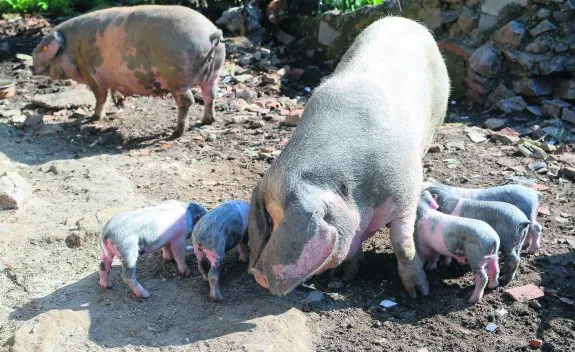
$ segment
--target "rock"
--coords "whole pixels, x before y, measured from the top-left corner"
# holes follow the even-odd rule
[[[553,51],[556,53],[563,53],[569,50],[569,46],[566,44],[562,42],[558,41],[553,46]]]
[[[494,33],[493,39],[496,43],[504,46],[508,46],[514,48],[519,47],[526,35],[526,30],[524,25],[522,22],[514,20],[510,22]]]
[[[479,19],[479,15],[477,14],[467,6],[463,6],[460,13],[456,24],[460,31],[465,34],[469,34],[477,27]]]
[[[17,55],[16,53],[16,58],[22,62],[26,66],[31,67],[33,64],[33,60],[32,56],[26,54],[18,53]]]
[[[322,21],[319,26],[317,41],[321,44],[326,46],[330,46],[338,37],[340,37],[341,33],[331,27],[330,27],[328,23],[324,21]]]
[[[244,83],[253,80],[254,76],[250,74],[241,74],[233,76],[233,81],[237,83]]]
[[[566,68],[566,64],[569,59],[565,56],[556,56],[549,60],[540,61],[538,65],[538,70],[539,74],[547,76],[553,73],[557,73],[564,72]]]
[[[484,123],[487,128],[493,130],[498,129],[504,126],[508,121],[507,119],[495,118],[489,118],[491,119],[487,119]]]
[[[487,139],[484,133],[482,132],[477,131],[473,130],[471,130],[467,132],[467,134],[468,136],[473,143],[479,143],[487,141]]]
[[[575,181],[575,167],[564,167],[562,170],[563,175],[568,178],[574,181]]]
[[[547,164],[544,162],[535,162],[527,164],[527,168],[528,170],[536,172],[544,168],[547,168]]]
[[[430,146],[428,151],[431,153],[439,153],[443,151],[444,150],[444,146],[442,144],[438,143],[435,143]]]
[[[15,172],[4,172],[0,178],[0,210],[9,210],[22,208],[29,198],[31,194],[30,186],[27,181]]]
[[[543,114],[540,108],[536,106],[527,106],[527,110],[531,113],[536,116],[542,116]]]
[[[286,115],[283,121],[283,124],[287,126],[290,126],[294,127],[298,125],[300,123],[301,119],[301,115],[297,114]]]
[[[569,108],[570,104],[562,100],[558,99],[553,99],[555,100],[544,100],[542,103],[542,113],[548,115],[555,117],[560,117],[563,109],[565,108]]]
[[[505,59],[510,62],[518,65],[523,71],[530,73],[538,73],[536,65],[539,62],[540,58],[523,52],[519,52],[511,50],[503,50],[503,54]]]
[[[547,36],[541,36],[537,38],[533,41],[533,42],[526,46],[525,50],[530,53],[539,54],[545,53],[549,51],[552,47],[553,43],[552,39]]]
[[[377,320],[373,320],[372,325],[372,326],[376,328],[380,328],[382,326],[381,321]]]
[[[557,27],[551,22],[547,19],[541,21],[537,26],[530,30],[530,32],[529,32],[532,37],[536,37],[546,32],[553,31],[557,29]]]
[[[37,135],[41,136],[45,136],[54,135],[60,133],[64,131],[64,128],[59,125],[55,124],[44,124],[37,133]]]
[[[563,22],[567,22],[569,19],[569,13],[564,11],[554,11],[553,14],[553,19],[558,22],[562,23]]]
[[[543,8],[542,8],[538,10],[536,16],[540,19],[546,19],[551,16],[551,12],[552,13],[549,9]]]
[[[341,281],[330,281],[328,285],[328,288],[334,290],[339,290],[343,289],[344,285]]]
[[[537,349],[541,347],[543,343],[542,340],[538,339],[532,339],[530,342],[530,347],[535,348]]]
[[[563,108],[561,117],[562,119],[563,120],[568,122],[572,124],[575,124],[575,110],[574,110],[570,108]]]
[[[95,105],[95,98],[92,92],[87,88],[76,86],[72,86],[63,91],[63,92],[39,95],[35,95],[32,99],[32,103],[45,108],[57,110],[68,109]]]
[[[559,98],[564,99],[571,100],[575,100],[575,79],[571,79],[571,80],[561,82],[561,83],[558,88],[558,92]]]
[[[506,99],[515,97],[515,94],[508,88],[502,84],[498,84],[500,85],[489,95],[487,99],[487,103],[490,105],[494,105],[499,101],[503,99]]]
[[[0,117],[9,118],[22,115],[22,113],[20,109],[10,109],[8,110],[0,110]]]
[[[513,82],[513,91],[518,94],[526,96],[539,96],[550,95],[553,91],[553,85],[548,81],[544,79],[540,79],[526,78],[526,77],[519,80]]]
[[[53,309],[25,322],[16,332],[14,336],[14,342],[11,351],[16,352],[41,351],[75,350],[85,342],[90,340],[89,334],[90,322],[90,312],[87,310],[74,311],[69,309],[59,310]]]
[[[235,92],[236,97],[244,100],[249,103],[250,103],[255,99],[257,98],[257,93],[253,90],[250,89],[246,87],[247,88],[242,88],[236,89],[236,94]]]
[[[65,242],[68,248],[77,248],[81,246],[82,242],[82,241],[79,235],[75,234],[70,234],[72,235],[67,236],[65,240]]]
[[[504,99],[499,101],[496,106],[502,111],[506,113],[519,112],[520,112],[526,109],[527,105],[527,104],[522,97],[518,96],[516,96],[516,97]]]
[[[476,50],[469,59],[469,63],[472,70],[484,76],[488,77],[492,77],[496,75],[501,68],[501,62],[498,57],[497,53],[490,45],[486,44]]]
[[[442,11],[439,16],[442,25],[443,24],[448,24],[456,21],[459,15],[458,14],[456,11]]]
[[[323,292],[322,291],[314,290],[313,289],[303,300],[303,304],[307,304],[320,302],[324,300],[325,296]]]
[[[516,301],[521,302],[536,299],[544,296],[543,292],[538,286],[531,284],[507,289],[504,292],[510,296]]]
[[[541,308],[541,304],[537,301],[530,301],[528,305],[533,309],[537,311],[539,311]]]
[[[253,121],[250,126],[253,130],[254,129],[260,128],[265,126],[265,122],[263,121],[257,120],[259,121]]]

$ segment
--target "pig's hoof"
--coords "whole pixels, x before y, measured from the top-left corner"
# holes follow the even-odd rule
[[[177,129],[166,139],[170,140],[174,140],[180,138],[183,134],[183,129]]]
[[[213,118],[208,118],[204,117],[201,122],[202,125],[210,125],[214,123],[215,121],[215,119]]]
[[[111,282],[109,281],[100,281],[99,284],[103,289],[110,289],[112,286]]]
[[[93,115],[88,119],[88,123],[91,123],[96,122],[101,120],[101,119],[100,115],[95,114]]]
[[[188,268],[187,267],[184,271],[180,271],[180,274],[185,277],[187,277],[191,276],[192,273],[190,269]]]
[[[213,301],[218,302],[222,302],[223,300],[223,295],[222,297],[221,293],[218,293],[214,295],[210,294],[210,297]]]
[[[480,301],[480,298],[472,296],[468,301],[468,303],[473,304],[475,304]]]
[[[151,296],[149,292],[147,290],[143,289],[139,292],[134,292],[134,295],[137,297],[145,299],[149,298]]]

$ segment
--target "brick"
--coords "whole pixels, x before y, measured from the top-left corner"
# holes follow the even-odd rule
[[[521,302],[536,299],[544,296],[543,292],[538,286],[531,284],[522,286],[516,287],[505,290],[505,293],[511,296],[515,300]]]

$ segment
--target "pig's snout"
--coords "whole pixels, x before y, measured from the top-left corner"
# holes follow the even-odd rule
[[[249,273],[251,273],[254,277],[254,278],[259,285],[266,289],[269,289],[269,284],[267,278],[263,272],[263,271],[254,267],[250,267],[252,268],[249,268]]]

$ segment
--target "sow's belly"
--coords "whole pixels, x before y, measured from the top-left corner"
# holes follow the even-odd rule
[[[119,92],[126,96],[136,95],[149,96],[163,96],[169,93],[169,86],[163,77],[154,69],[149,72],[139,70],[135,71],[128,68],[124,62],[113,67],[105,67],[106,65],[97,69],[94,78],[100,85]]]

